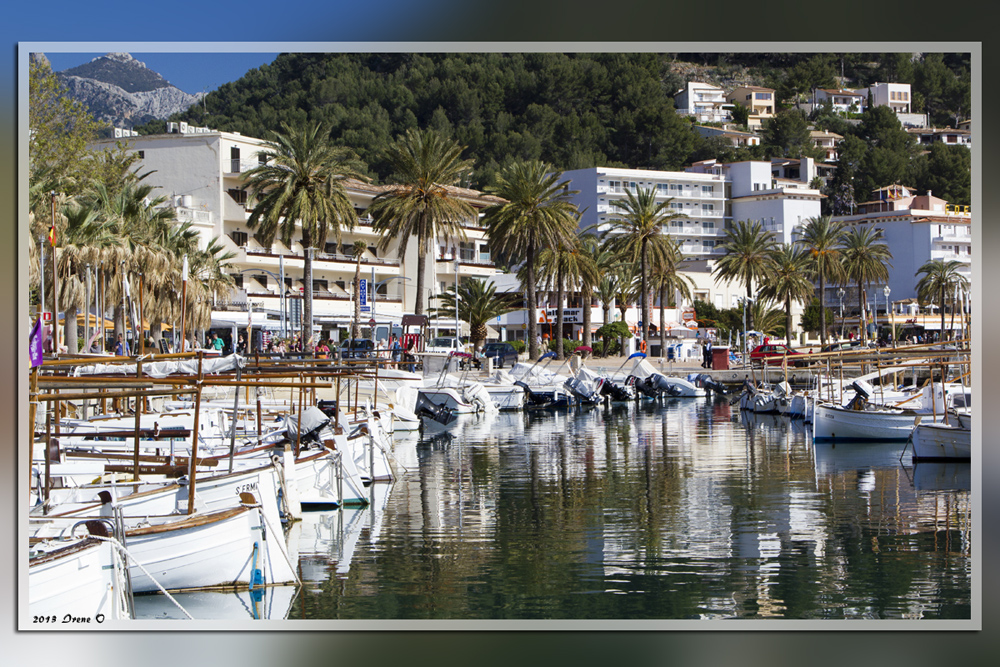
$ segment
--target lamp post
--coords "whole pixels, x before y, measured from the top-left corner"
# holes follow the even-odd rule
[[[895,347],[895,339],[893,321],[893,317],[889,300],[889,296],[891,292],[890,288],[887,283],[883,289],[883,294],[885,295],[887,307],[887,317],[889,318],[890,326],[890,336],[892,340],[894,349]]]
[[[841,286],[837,292],[839,297],[840,305],[840,312],[841,326],[840,339],[842,340],[844,336],[844,322],[843,299],[845,294],[845,290]]]

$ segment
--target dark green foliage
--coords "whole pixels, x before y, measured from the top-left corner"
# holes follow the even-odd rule
[[[821,328],[820,306],[818,298],[814,298],[810,304],[805,309],[800,319],[800,325],[803,330],[812,333],[819,333]],[[825,310],[825,318],[827,325],[830,330],[835,330],[839,329],[839,323],[835,319],[834,310],[828,307]]]
[[[695,311],[695,318],[699,325],[705,327],[715,327],[719,335],[724,337],[730,332],[737,332],[742,330],[742,308],[720,309],[708,302],[697,300],[693,303]]]
[[[917,158],[911,163],[908,183],[916,189],[918,193],[922,194],[930,190],[934,196],[945,200],[952,204],[971,205],[971,151],[964,146],[936,143],[931,146],[928,153]]]
[[[518,354],[523,354],[526,349],[526,345],[524,341],[520,340],[509,340],[505,342],[509,342]]]

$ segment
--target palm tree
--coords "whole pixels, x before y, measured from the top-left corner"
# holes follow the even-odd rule
[[[593,300],[594,291],[598,286],[602,278],[604,271],[614,259],[613,255],[601,246],[597,237],[591,234],[581,234],[580,239],[580,251],[584,259],[593,269],[580,277],[582,308],[583,336],[582,342],[584,346],[592,347],[592,311],[591,304]]]
[[[360,166],[352,151],[330,144],[328,128],[321,124],[298,128],[282,124],[283,133],[275,133],[275,139],[267,143],[260,154],[266,161],[246,173],[246,185],[253,207],[247,223],[249,228],[255,230],[254,239],[269,248],[277,235],[286,246],[290,247],[297,225],[301,225],[301,242],[304,258],[303,266],[304,300],[302,314],[303,330],[309,331],[303,342],[305,351],[311,351],[313,345],[311,328],[313,307],[312,248],[324,247],[328,233],[332,232],[339,243],[342,225],[352,229],[357,216],[344,188],[344,181],[349,178],[361,179]]]
[[[597,268],[590,257],[581,248],[582,242],[575,238],[573,243],[561,246],[544,248],[539,254],[540,276],[546,289],[556,292],[557,313],[555,334],[558,358],[562,360],[565,356],[563,326],[564,310],[563,306],[564,296],[567,290],[577,291],[581,283],[594,284],[599,278]]]
[[[665,310],[671,300],[678,294],[684,299],[691,299],[694,282],[690,277],[680,273],[684,260],[679,241],[668,238],[664,250],[653,264],[652,271],[652,283],[659,290],[660,302],[659,334],[660,340],[660,357],[666,356],[666,321]]]
[[[923,305],[938,296],[938,304],[941,320],[941,338],[943,341],[945,334],[945,296],[950,294],[957,288],[967,289],[970,281],[959,272],[966,265],[956,260],[933,259],[927,262],[920,267],[915,275],[924,274],[916,284],[919,303]]]
[[[360,319],[361,315],[360,294],[360,282],[361,260],[363,255],[367,250],[367,244],[362,240],[356,240],[351,248],[349,253],[344,253],[354,256],[356,263],[356,270],[353,287],[354,301],[354,314],[351,331],[351,339],[356,341],[360,336]]]
[[[669,221],[687,217],[670,209],[672,198],[656,203],[656,190],[639,188],[636,193],[626,188],[626,199],[611,200],[611,205],[622,214],[621,218],[610,218],[608,226],[602,234],[609,249],[637,264],[639,268],[642,330],[642,340],[647,341],[650,321],[649,316],[651,295],[648,286],[649,266],[658,260],[665,251],[669,238],[663,234],[663,228]]]
[[[793,324],[791,311],[793,302],[805,302],[811,298],[815,289],[810,279],[810,259],[808,254],[802,249],[790,244],[780,244],[773,252],[772,256],[774,268],[769,278],[760,290],[760,298],[778,301],[784,304],[786,339],[791,346]]]
[[[415,315],[424,314],[426,306],[424,289],[426,258],[436,238],[447,241],[466,238],[461,223],[475,220],[476,214],[472,206],[458,197],[452,188],[471,168],[471,162],[460,157],[465,147],[431,130],[421,131],[411,129],[394,143],[386,152],[386,158],[393,167],[399,184],[390,187],[376,197],[368,210],[373,219],[373,230],[382,235],[378,245],[380,250],[386,250],[394,239],[398,239],[398,251],[400,258],[404,255],[410,238],[415,236],[417,244],[417,270]]]
[[[58,276],[58,302],[64,313],[64,337],[68,352],[72,354],[78,353],[77,313],[81,308],[87,314],[90,305],[86,300],[87,265],[97,266],[105,249],[119,244],[119,239],[110,223],[95,209],[79,203],[71,203],[62,210],[58,227],[57,235],[58,251],[56,262],[56,272]],[[51,279],[51,273],[47,276],[42,277]]]
[[[499,171],[496,177],[496,185],[486,189],[507,201],[485,208],[483,222],[487,226],[491,252],[511,263],[521,263],[525,273],[522,282],[527,300],[528,342],[529,358],[533,360],[538,358],[536,304],[536,258],[541,249],[560,246],[574,237],[578,222],[578,209],[567,197],[577,193],[568,189],[568,181],[560,182],[561,172],[554,172],[548,164],[538,161],[512,163]]]
[[[459,299],[458,312],[459,319],[468,323],[470,327],[470,338],[474,348],[478,348],[487,339],[487,324],[498,316],[520,309],[521,305],[521,296],[514,293],[503,293],[497,294],[495,285],[479,279],[469,279],[457,286]],[[453,286],[439,297],[441,305],[430,310],[434,316],[455,314],[455,297],[456,291]]]
[[[887,244],[882,241],[882,229],[854,226],[845,234],[841,251],[843,268],[846,278],[856,282],[858,291],[858,301],[861,306],[861,323],[866,322],[865,313],[867,300],[865,293],[865,286],[872,283],[888,281],[888,267],[892,254]],[[867,335],[864,323],[861,327],[861,338],[864,345]]]
[[[773,302],[769,299],[762,296],[752,303],[748,312],[748,317],[752,316],[756,330],[768,335],[775,335],[782,322],[788,316],[779,309],[773,307]]]
[[[773,253],[776,243],[770,232],[766,231],[761,221],[738,221],[734,227],[726,230],[726,237],[722,244],[726,254],[719,259],[712,274],[728,281],[738,280],[744,284],[748,301],[752,298],[752,286],[755,281],[759,282],[773,271]],[[747,329],[753,329],[752,309],[748,310]]]
[[[826,346],[827,337],[825,297],[826,280],[830,279],[835,282],[841,281],[844,274],[843,266],[840,260],[842,243],[845,233],[843,223],[833,221],[830,215],[810,218],[799,232],[796,242],[808,252],[812,273],[818,278],[820,303],[820,327],[821,345]]]

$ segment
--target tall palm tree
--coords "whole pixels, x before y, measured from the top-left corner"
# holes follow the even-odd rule
[[[956,260],[933,259],[927,262],[920,267],[915,275],[923,275],[916,285],[919,301],[921,305],[931,301],[937,296],[941,322],[941,338],[943,341],[945,334],[945,298],[957,288],[968,289],[969,281],[959,272],[966,265]]]
[[[580,286],[582,306],[583,337],[582,341],[584,346],[592,347],[592,311],[591,304],[593,300],[594,292],[601,280],[604,270],[615,257],[602,247],[597,237],[592,234],[581,234],[580,239],[580,251],[585,260],[593,269],[580,276]]]
[[[246,172],[245,181],[253,207],[247,223],[249,228],[255,231],[254,238],[265,247],[270,247],[276,236],[290,248],[296,229],[299,225],[304,258],[303,266],[304,300],[302,314],[303,330],[308,332],[303,341],[306,350],[311,352],[313,344],[311,331],[313,307],[312,248],[324,247],[328,233],[332,232],[339,244],[342,227],[353,228],[357,216],[344,188],[344,181],[349,178],[362,179],[361,166],[352,152],[329,142],[329,128],[321,124],[293,128],[283,123],[283,133],[274,133],[275,139],[266,143],[261,153],[265,162]]]
[[[470,327],[470,339],[474,347],[478,348],[487,339],[487,324],[497,317],[519,309],[521,305],[521,298],[519,294],[511,293],[496,293],[495,285],[479,279],[471,279],[461,283],[458,287],[458,295],[459,299],[458,312],[459,319],[468,323]],[[438,316],[455,314],[455,288],[451,287],[439,297],[441,306],[431,309],[431,313]]]
[[[356,269],[353,287],[354,303],[354,314],[351,331],[351,340],[360,338],[360,319],[361,315],[360,292],[360,282],[361,260],[363,255],[367,250],[367,244],[362,240],[356,240],[354,244],[350,248],[350,252],[344,254],[350,254],[355,258],[356,264]]]
[[[394,240],[398,239],[398,251],[400,258],[404,255],[410,238],[415,236],[417,244],[417,270],[415,315],[424,314],[426,308],[425,279],[426,258],[437,238],[447,241],[466,238],[461,224],[476,220],[476,213],[471,205],[458,197],[452,189],[471,168],[471,161],[460,159],[464,147],[432,130],[419,131],[411,129],[386,150],[386,158],[394,170],[399,183],[376,196],[368,210],[373,219],[373,230],[382,235],[378,245],[380,250],[386,250]]]
[[[511,263],[520,263],[525,273],[522,282],[527,300],[528,342],[529,358],[533,360],[538,358],[536,304],[536,257],[542,248],[560,246],[573,238],[578,224],[578,209],[567,197],[579,192],[568,190],[568,181],[560,181],[561,172],[556,172],[547,164],[539,161],[513,162],[498,172],[495,186],[486,189],[507,201],[485,208],[483,222],[487,228],[492,252]]]
[[[672,210],[670,206],[673,200],[669,198],[657,204],[655,188],[638,188],[636,193],[626,188],[626,199],[611,200],[611,206],[620,213],[622,217],[612,217],[602,235],[609,249],[637,264],[639,268],[642,330],[642,340],[647,341],[650,322],[649,318],[651,295],[647,285],[651,262],[657,261],[666,250],[668,238],[663,232],[664,226],[672,220],[687,217]]]
[[[858,301],[861,306],[861,323],[867,323],[865,315],[867,301],[865,286],[873,283],[888,281],[888,270],[892,254],[887,244],[882,241],[882,229],[855,226],[845,233],[842,249],[842,263],[846,278],[856,282],[858,291]],[[861,337],[863,344],[867,337],[867,325],[861,324]]]
[[[773,271],[760,290],[760,298],[781,302],[784,306],[786,339],[791,346],[793,325],[792,316],[792,303],[797,302],[805,302],[813,296],[814,287],[810,279],[810,259],[806,251],[791,244],[780,244],[773,252]]]
[[[546,289],[556,292],[557,313],[555,334],[558,358],[563,359],[565,355],[563,327],[564,311],[563,302],[566,291],[577,291],[583,282],[594,284],[599,278],[597,268],[588,254],[582,251],[580,240],[575,238],[572,243],[560,246],[544,248],[539,254],[540,276]],[[586,305],[589,309],[589,300]]]
[[[63,208],[57,226],[57,239],[58,251],[55,268],[58,275],[58,302],[64,313],[64,337],[68,352],[74,354],[78,352],[77,311],[81,309],[86,313],[90,304],[86,302],[87,265],[96,266],[100,261],[102,253],[120,242],[112,225],[93,208],[76,202],[72,202]],[[51,272],[47,272],[43,279],[51,279]],[[50,281],[49,289],[53,288]]]
[[[684,258],[679,241],[668,238],[663,251],[654,263],[652,269],[652,284],[659,290],[660,304],[659,332],[660,342],[660,357],[666,356],[666,321],[665,310],[672,299],[678,294],[684,299],[691,299],[694,282],[690,277],[681,273]]]
[[[761,221],[738,221],[734,227],[726,230],[726,238],[721,242],[726,254],[719,259],[712,274],[728,281],[738,281],[744,284],[747,300],[753,297],[752,286],[754,282],[760,283],[762,279],[768,276],[773,269],[773,253],[776,243],[770,232],[766,231]],[[749,330],[754,328],[752,314],[753,310],[749,308],[747,326]]]
[[[796,242],[809,254],[812,273],[818,278],[820,303],[820,328],[821,344],[825,347],[827,339],[825,293],[827,281],[840,282],[844,274],[843,267],[840,259],[842,244],[845,232],[843,224],[832,220],[831,216],[826,215],[810,218],[799,232]]]

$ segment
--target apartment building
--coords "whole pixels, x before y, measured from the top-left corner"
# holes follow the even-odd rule
[[[957,145],[964,146],[971,149],[971,131],[967,129],[937,128],[907,128],[907,131],[915,137],[921,146],[930,146],[936,143],[941,143],[945,145]]]
[[[916,299],[917,270],[925,263],[933,259],[956,260],[963,264],[960,273],[970,280],[973,254],[972,216],[969,207],[952,205],[929,192],[924,195],[916,195],[912,189],[897,184],[872,191],[872,200],[859,204],[856,215],[834,217],[850,226],[866,226],[881,229],[884,240],[889,246],[893,255],[888,280],[892,301],[896,303]],[[856,308],[856,296],[848,291],[844,303]],[[868,289],[870,294],[881,295],[884,285],[875,285]],[[869,295],[869,301],[881,311],[885,312],[885,305]],[[928,328],[940,328],[940,323],[929,319],[924,325]],[[836,303],[836,298],[828,294],[828,303]]]
[[[689,81],[684,88],[678,91],[674,96],[676,112],[681,115],[689,115],[694,117],[697,122],[725,122],[731,119],[731,104],[727,102],[724,89],[704,82]]]
[[[775,89],[753,86],[742,86],[735,89],[726,96],[728,102],[741,105],[749,110],[748,125],[750,129],[760,128],[764,120],[773,117],[776,111]]]
[[[695,125],[694,128],[701,136],[708,138],[719,136],[725,139],[735,147],[747,147],[760,145],[760,136],[752,132],[746,132],[732,129],[729,125],[719,127],[700,125]]]
[[[139,155],[139,172],[152,171],[146,182],[156,186],[153,195],[165,195],[179,222],[189,222],[199,235],[201,248],[214,238],[235,255],[226,268],[237,286],[230,293],[214,295],[213,327],[246,326],[251,319],[254,329],[289,333],[298,330],[303,288],[304,249],[297,239],[288,247],[276,239],[269,247],[257,242],[247,224],[250,212],[244,174],[261,163],[265,141],[243,135],[171,123],[166,134],[127,138],[127,146]],[[353,229],[343,229],[340,243],[330,234],[323,248],[313,249],[314,334],[336,336],[337,329],[350,327],[354,314],[353,284],[357,263],[352,253],[357,240],[368,247],[361,258],[361,275],[365,282],[362,312],[363,335],[369,335],[368,321],[375,318],[381,336],[390,324],[399,324],[403,314],[412,313],[416,304],[417,243],[412,239],[402,257],[396,242],[384,252],[378,249],[379,236],[366,209],[385,187],[352,180],[345,185],[358,217]],[[476,218],[463,226],[467,238],[437,242],[435,255],[427,257],[424,282],[430,307],[435,305],[434,297],[464,278],[489,278],[498,271],[492,263],[485,232]],[[452,187],[453,193],[480,210],[500,199],[471,190]],[[115,138],[95,143],[97,148],[114,148]]]

